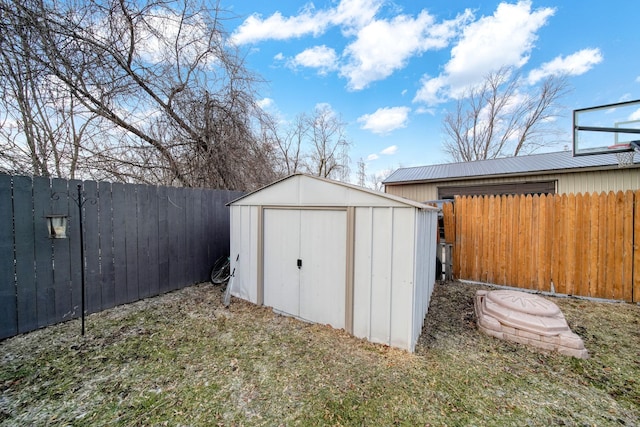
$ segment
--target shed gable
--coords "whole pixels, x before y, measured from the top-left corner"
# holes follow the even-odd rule
[[[366,206],[408,207],[429,208],[424,205],[395,196],[376,192],[348,184],[340,183],[304,174],[296,174],[283,179],[247,195],[230,203],[230,205],[263,206],[325,206],[329,207]]]

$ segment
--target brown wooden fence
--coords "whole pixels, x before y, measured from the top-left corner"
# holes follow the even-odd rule
[[[640,302],[640,191],[601,194],[456,197],[454,204],[444,205],[445,240],[453,243],[453,269],[455,278],[547,292],[636,302]]]

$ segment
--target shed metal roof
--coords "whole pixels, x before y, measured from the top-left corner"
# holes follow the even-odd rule
[[[604,154],[574,157],[570,151],[556,152],[467,162],[433,165],[398,169],[389,176],[383,183],[392,185],[398,183],[453,180],[481,177],[513,175],[520,175],[549,173],[570,172],[585,168],[618,168],[618,162],[615,154]],[[640,159],[636,158],[634,167],[640,167]]]

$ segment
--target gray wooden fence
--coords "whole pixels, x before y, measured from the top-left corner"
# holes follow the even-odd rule
[[[81,316],[81,260],[77,185],[81,183],[86,199],[83,208],[85,259],[85,313],[91,313],[185,287],[208,279],[210,268],[217,257],[227,254],[229,249],[229,212],[225,204],[243,193],[232,191],[167,187],[87,181],[71,181],[38,177],[0,175],[0,339],[8,337]],[[69,215],[68,239],[49,239],[45,216],[52,214]]]

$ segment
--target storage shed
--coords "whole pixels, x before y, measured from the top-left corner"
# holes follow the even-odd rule
[[[413,351],[423,325],[435,279],[437,209],[410,200],[348,184],[303,174],[295,174],[231,202],[231,257],[235,275],[232,288],[232,295],[257,304],[272,307],[275,311],[315,323],[327,324],[373,342]]]

